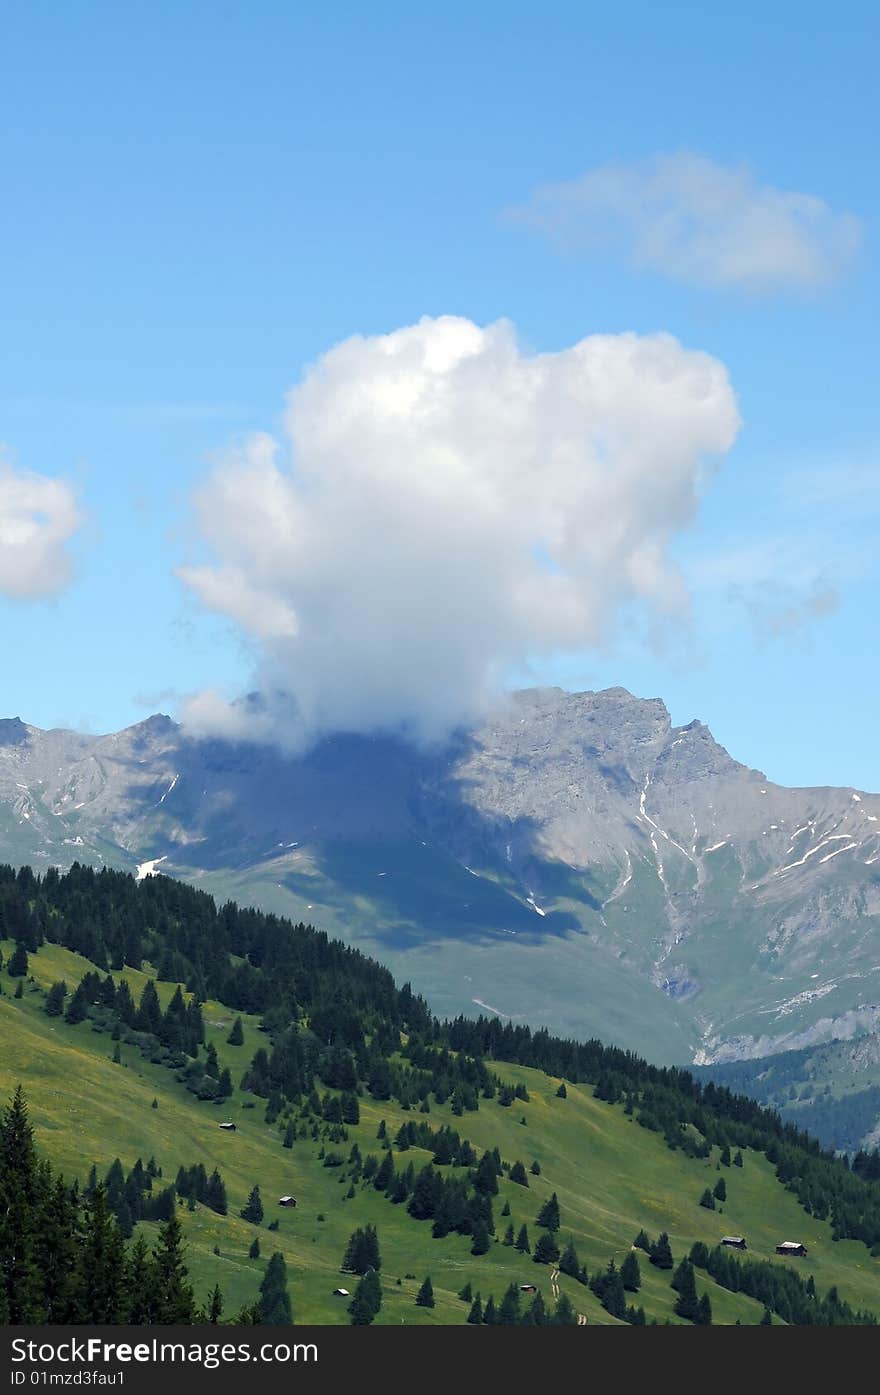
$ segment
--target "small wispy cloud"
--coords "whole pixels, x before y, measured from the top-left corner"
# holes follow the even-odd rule
[[[70,580],[74,569],[67,545],[84,521],[71,483],[18,469],[0,445],[0,596],[23,602],[43,599],[58,593]]]
[[[751,590],[735,586],[731,588],[730,599],[744,606],[756,637],[761,643],[782,640],[802,640],[815,623],[834,614],[840,607],[840,596],[837,588],[818,578],[806,592],[771,580],[766,580],[761,588]]]
[[[574,179],[536,188],[526,204],[506,210],[505,218],[535,228],[566,252],[605,252],[623,256],[639,269],[653,270],[678,281],[701,287],[758,291],[817,287],[837,279],[851,264],[863,241],[863,226],[853,213],[834,210],[818,196],[762,184],[747,165],[725,165],[697,153],[660,154],[644,161],[601,165]]]

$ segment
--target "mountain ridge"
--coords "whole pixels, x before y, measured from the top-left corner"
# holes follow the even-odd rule
[[[712,1064],[874,1031],[880,1019],[880,796],[848,787],[787,788],[733,759],[699,719],[675,727],[664,704],[615,687],[591,694],[529,688],[508,696],[480,726],[436,748],[414,748],[391,736],[335,735],[297,758],[260,744],[192,738],[165,713],[100,737],[32,727],[14,718],[0,723],[0,857],[39,866],[83,860],[148,873],[156,867],[224,895],[318,922],[381,958],[450,1014],[478,1004],[510,1017],[581,1034],[593,1032],[667,1060]]]

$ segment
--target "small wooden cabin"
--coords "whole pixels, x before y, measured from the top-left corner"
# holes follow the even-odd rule
[[[739,1236],[726,1236],[721,1239],[721,1246],[736,1248],[742,1250],[747,1250],[746,1238]]]
[[[283,1207],[288,1208],[294,1208],[297,1204],[296,1198],[286,1194],[278,1198],[278,1204]]]
[[[351,1296],[348,1289],[340,1287],[333,1290],[333,1296],[347,1297]]]
[[[236,1131],[237,1125],[233,1122],[221,1122],[219,1125],[220,1129],[227,1131]]]
[[[792,1256],[805,1257],[808,1253],[806,1248],[802,1243],[785,1241],[775,1247],[777,1254],[788,1256]]]
[[[519,1288],[521,1292],[530,1293],[537,1293],[537,1286],[533,1284],[521,1284]]]

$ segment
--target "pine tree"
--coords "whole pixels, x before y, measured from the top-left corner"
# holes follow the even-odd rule
[[[27,948],[23,940],[18,940],[7,965],[7,972],[10,977],[22,978],[28,974],[28,957]]]
[[[489,1233],[487,1227],[482,1224],[478,1224],[473,1231],[471,1254],[477,1256],[487,1253],[490,1247]]]
[[[712,1191],[707,1187],[700,1198],[699,1205],[707,1209],[712,1210],[716,1210],[715,1201]]]
[[[44,1007],[44,1012],[51,1017],[56,1017],[62,1015],[64,1008],[64,1001],[67,995],[67,984],[63,981],[55,981],[49,990]]]
[[[523,1316],[522,1325],[535,1326],[550,1325],[551,1319],[547,1312],[545,1303],[542,1294],[538,1291]]]
[[[496,1164],[492,1154],[487,1151],[483,1155],[473,1177],[473,1185],[476,1191],[484,1195],[496,1195],[498,1191]]]
[[[154,1255],[155,1265],[156,1322],[160,1324],[188,1324],[193,1322],[195,1309],[192,1287],[187,1284],[187,1270],[183,1259],[182,1230],[177,1215],[172,1215],[160,1229],[158,1245]]]
[[[621,1265],[620,1272],[624,1289],[630,1292],[636,1292],[640,1289],[641,1279],[639,1264],[634,1250],[630,1250],[626,1255]]]
[[[683,1259],[675,1271],[670,1285],[677,1291],[678,1295],[675,1305],[676,1314],[690,1321],[696,1321],[698,1316],[698,1302],[696,1289],[694,1268],[689,1259]]]
[[[742,1152],[738,1150],[733,1157],[733,1165],[742,1168],[744,1165],[743,1156]]]
[[[713,1195],[716,1200],[723,1202],[727,1200],[727,1193],[725,1179],[719,1176],[713,1191]]]
[[[219,1324],[223,1309],[223,1297],[219,1285],[215,1285],[210,1297],[208,1313],[208,1322],[213,1325]]]
[[[370,1325],[380,1310],[382,1299],[381,1285],[375,1270],[369,1270],[358,1283],[352,1302],[349,1306],[350,1322],[354,1325]]]
[[[125,1267],[125,1254],[122,1234],[111,1213],[105,1188],[99,1183],[87,1201],[81,1242],[77,1257],[79,1308],[82,1322],[113,1324],[123,1320],[123,1302]]]
[[[497,1312],[497,1321],[499,1325],[518,1325],[520,1320],[520,1293],[516,1283],[511,1283],[507,1289]]]
[[[555,1325],[577,1325],[577,1316],[570,1300],[567,1295],[563,1293],[558,1299],[551,1322]]]
[[[253,1186],[246,1205],[240,1212],[241,1217],[252,1224],[260,1225],[265,1217],[258,1184]]]
[[[725,1145],[721,1151],[719,1159],[720,1164],[727,1167],[731,1166],[731,1157],[730,1148]]]
[[[215,1167],[205,1184],[204,1199],[206,1207],[210,1207],[220,1216],[225,1216],[227,1207],[226,1196],[226,1187],[221,1175]]]
[[[227,1043],[232,1046],[240,1046],[244,1044],[243,1024],[240,1016],[237,1016],[227,1039]]]
[[[262,1322],[272,1325],[291,1325],[293,1321],[290,1299],[287,1284],[287,1266],[282,1254],[276,1250],[269,1259],[259,1290],[259,1308]]]
[[[551,1196],[540,1209],[535,1224],[554,1232],[558,1230],[560,1225],[560,1210],[557,1196],[554,1191]]]
[[[485,1304],[483,1315],[483,1325],[497,1325],[497,1314],[493,1296],[491,1294]]]
[[[509,1175],[509,1180],[519,1185],[529,1187],[528,1177],[523,1163],[519,1160],[516,1160],[511,1167]]]
[[[559,1249],[555,1239],[555,1231],[545,1231],[539,1238],[536,1244],[533,1256],[533,1262],[547,1264],[557,1262],[560,1256]]]
[[[525,1253],[531,1253],[531,1249],[528,1234],[527,1227],[524,1223],[520,1229],[515,1244],[515,1248],[519,1251]]]
[[[668,1235],[665,1231],[660,1234],[657,1241],[651,1246],[649,1257],[651,1263],[661,1270],[672,1269],[674,1263],[669,1241]]]
[[[254,1237],[249,1249],[249,1258],[256,1259],[260,1257],[260,1246],[259,1237]]]
[[[416,1296],[415,1303],[418,1307],[434,1308],[435,1304],[432,1283],[429,1275],[423,1282]]]
[[[393,1151],[389,1148],[385,1154],[379,1166],[373,1179],[373,1184],[376,1190],[383,1192],[387,1191],[393,1180],[395,1171]]]
[[[712,1312],[711,1301],[708,1292],[704,1292],[699,1299],[695,1321],[699,1325],[712,1325]]]
[[[512,1223],[510,1223],[505,1232],[502,1243],[506,1246],[512,1247],[514,1244],[514,1228]]]
[[[483,1314],[481,1300],[478,1293],[472,1303],[466,1322],[472,1325],[479,1325],[483,1323]]]
[[[471,1303],[473,1298],[472,1284],[468,1280],[460,1291],[459,1291],[457,1296],[464,1302]]]
[[[556,1096],[563,1099],[567,1098],[567,1092],[566,1087],[564,1082],[561,1082],[556,1092]]]

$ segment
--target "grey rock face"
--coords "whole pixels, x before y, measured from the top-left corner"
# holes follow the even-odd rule
[[[595,694],[532,689],[510,696],[477,731],[460,734],[442,750],[416,751],[390,737],[337,736],[296,761],[267,746],[192,740],[164,715],[104,737],[39,730],[14,719],[0,722],[0,858],[42,866],[85,860],[187,877],[214,891],[320,924],[361,944],[428,992],[440,1012],[488,1004],[511,1016],[623,1042],[665,1059],[723,1060],[844,1035],[880,998],[880,797],[851,789],[786,789],[732,759],[700,721],[674,728],[664,705],[615,688]]]

